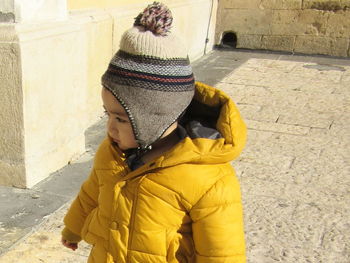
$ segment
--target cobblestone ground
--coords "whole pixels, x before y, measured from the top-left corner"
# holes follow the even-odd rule
[[[238,163],[234,163],[241,181],[244,201],[247,247],[249,262],[266,263],[277,262],[350,263],[350,179],[349,174],[350,146],[350,67],[335,65],[264,59],[251,59],[234,71],[216,86],[230,94],[239,107],[247,122],[249,129],[248,145]]]
[[[240,159],[233,163],[241,182],[245,213],[245,223],[248,263],[270,263],[274,262],[295,263],[350,263],[350,179],[349,175],[350,103],[350,63],[343,60],[339,65],[336,60],[326,59],[321,63],[312,62],[312,57],[306,62],[291,61],[291,57],[282,55],[273,59],[260,58],[249,59],[216,85],[231,95],[241,111],[249,127],[248,144]],[[37,263],[41,262],[50,263],[86,262],[89,247],[83,244],[75,253],[60,246],[61,221],[67,205],[54,214],[31,235],[15,246],[0,258],[1,263]],[[229,53],[223,53],[216,56],[225,63],[231,59]]]

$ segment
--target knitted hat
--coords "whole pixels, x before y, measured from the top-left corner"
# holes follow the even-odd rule
[[[112,59],[106,72],[102,77],[102,85],[112,93],[124,108],[128,115],[134,132],[135,137],[139,144],[140,148],[145,149],[161,137],[164,132],[178,119],[190,103],[194,94],[194,78],[186,50],[184,46],[178,38],[169,31],[173,20],[170,10],[163,4],[154,2],[135,18],[134,26],[123,34],[120,45],[120,49]]]

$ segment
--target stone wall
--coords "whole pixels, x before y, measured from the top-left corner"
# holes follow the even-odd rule
[[[274,50],[308,54],[321,54],[346,57],[350,57],[350,0],[247,0],[224,0],[219,3],[216,35],[215,40],[216,44],[220,44],[223,36],[225,32],[231,32],[236,34],[237,39],[236,48],[261,49]]]
[[[100,79],[114,53],[118,50],[120,38],[124,31],[132,26],[135,16],[145,7],[146,3],[126,4],[113,8],[82,9],[73,11],[64,19],[58,16],[51,20],[37,20],[27,21],[24,17],[30,18],[32,13],[14,13],[16,24],[12,20],[0,23],[0,185],[7,185],[19,187],[31,187],[65,165],[85,151],[85,130],[103,115],[103,110],[100,96],[101,88]],[[191,60],[195,60],[211,49],[214,44],[216,9],[212,9],[211,0],[175,0],[168,3],[174,17],[174,30],[185,42]],[[0,14],[10,12],[7,5],[0,4]],[[212,20],[208,31],[208,24],[210,16]],[[20,0],[12,0],[14,4]],[[54,0],[58,3],[64,0]]]

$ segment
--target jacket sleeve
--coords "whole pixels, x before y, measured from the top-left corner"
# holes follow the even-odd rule
[[[66,227],[61,231],[63,232],[61,232],[63,239],[64,239],[69,242],[72,243],[77,243],[81,241],[81,239],[80,235],[77,235],[73,233]]]
[[[86,218],[94,208],[96,208],[98,203],[99,189],[98,179],[95,170],[93,169],[89,177],[83,184],[77,197],[73,202],[66,215],[64,219],[65,226],[74,234],[80,236],[82,228],[84,224]]]
[[[193,236],[196,253],[196,263],[246,263],[242,208],[239,184],[237,178],[232,175],[223,177],[212,186],[191,209],[190,214],[192,221],[192,226]]]

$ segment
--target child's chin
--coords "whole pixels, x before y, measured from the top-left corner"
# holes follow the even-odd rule
[[[123,145],[120,143],[113,141],[113,144],[118,147],[121,151],[125,151],[135,148],[137,148],[137,146],[135,147],[130,147]]]
[[[116,143],[116,144],[120,150],[125,151],[131,148],[127,147],[126,147],[118,143]]]
[[[118,143],[114,141],[113,140],[113,145],[116,146],[121,150],[125,150],[123,146],[122,146]]]

